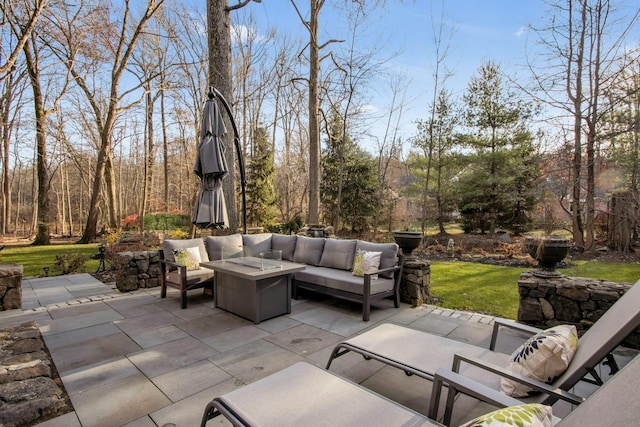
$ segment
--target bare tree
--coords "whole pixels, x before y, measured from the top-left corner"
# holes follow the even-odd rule
[[[8,24],[17,40],[13,45],[9,52],[2,51],[0,57],[5,59],[5,63],[0,64],[0,81],[5,79],[10,75],[17,60],[24,47],[36,26],[41,15],[46,7],[49,0],[36,0],[33,2],[23,2],[20,6],[17,1],[4,1],[0,3],[0,10],[4,18],[0,24],[3,27]]]
[[[322,9],[325,4],[325,0],[309,0],[310,7],[309,18],[305,18],[296,2],[291,0],[300,20],[309,33],[309,47],[308,109],[309,159],[309,166],[308,170],[309,184],[307,223],[312,224],[318,223],[319,217],[319,211],[320,165],[320,152],[319,83],[320,63],[328,56],[320,57],[320,52],[332,43],[339,40],[329,40],[321,44],[318,39],[319,17]]]
[[[109,227],[118,227],[115,185],[115,177],[113,167],[113,131],[119,113],[125,108],[121,103],[133,90],[121,92],[119,86],[136,44],[144,29],[157,11],[162,7],[164,0],[147,0],[144,10],[137,22],[132,15],[130,0],[125,0],[121,21],[107,25],[102,20],[108,14],[104,8],[91,9],[81,7],[58,19],[59,40],[55,47],[58,56],[67,67],[76,84],[84,95],[92,110],[100,138],[91,196],[85,229],[79,243],[91,243],[98,233],[99,206],[102,196],[102,188],[106,183],[109,214]],[[96,46],[88,45],[81,38],[87,31],[102,32],[106,43],[104,47],[111,62],[110,79],[107,99],[100,99],[99,92],[92,87],[93,81],[89,79],[91,70],[104,59],[97,56]]]
[[[2,197],[1,230],[2,234],[6,234],[10,230],[12,205],[11,182],[11,142],[19,124],[19,120],[18,116],[20,109],[22,95],[25,90],[25,85],[27,73],[25,67],[21,67],[22,71],[16,70],[0,82],[2,88],[0,99],[0,139],[1,143],[0,148],[0,157],[2,164],[2,189],[1,193]]]
[[[374,233],[376,233],[385,210],[389,211],[394,208],[394,202],[396,198],[391,192],[388,180],[389,173],[392,162],[399,160],[402,149],[402,141],[397,135],[399,127],[407,101],[406,96],[410,82],[402,75],[393,76],[390,82],[391,98],[383,136],[381,140],[378,140],[377,149],[377,191],[376,195],[377,201],[377,205],[382,209],[377,209],[374,216],[373,229]],[[390,211],[387,216],[392,219]],[[392,225],[390,219],[389,224],[390,229]]]
[[[546,64],[544,68],[529,66],[538,89],[542,92],[544,101],[549,105],[567,113],[571,121],[572,159],[572,181],[571,214],[574,245],[581,250],[589,250],[593,248],[595,237],[595,147],[599,125],[606,112],[601,107],[602,98],[610,83],[607,79],[610,75],[609,71],[631,27],[637,22],[640,12],[637,8],[621,22],[614,22],[614,2],[609,0],[563,0],[552,3],[549,26],[535,29],[547,56],[539,63]],[[616,35],[611,34],[616,25],[620,32]]]

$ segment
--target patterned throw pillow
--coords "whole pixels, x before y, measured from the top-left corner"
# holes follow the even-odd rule
[[[201,260],[199,249],[198,247],[189,247],[191,248],[177,249],[174,250],[174,256],[177,264],[181,266],[186,266],[188,270],[195,270],[199,269],[199,264]]]
[[[532,337],[515,351],[511,356],[510,361],[507,367],[511,371],[542,382],[551,383],[567,369],[577,349],[578,337],[575,325],[560,325],[555,327],[542,331]],[[502,378],[501,383],[501,392],[514,397],[526,397],[532,388],[511,380]]]
[[[355,256],[354,261],[354,265],[352,274],[356,276],[364,276],[364,274],[368,274],[378,270],[380,263],[382,252],[373,252],[361,250],[357,250]],[[373,279],[377,279],[377,274],[370,277]]]
[[[535,403],[508,407],[497,410],[474,419],[466,423],[462,427],[480,427],[487,426],[496,427],[503,426],[536,427],[551,427],[553,424],[551,407]]]

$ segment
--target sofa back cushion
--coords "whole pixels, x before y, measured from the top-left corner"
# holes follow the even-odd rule
[[[294,256],[294,261],[298,263],[302,263],[310,265],[317,266],[320,264],[321,259],[325,242],[325,238],[314,238],[303,236],[298,236]]]
[[[324,240],[325,242],[319,266],[339,269],[344,270],[351,270],[353,266],[355,249],[357,241],[355,240],[344,240],[329,238]]]
[[[224,258],[228,258],[242,256],[243,250],[243,244],[242,235],[238,234],[231,234],[233,235],[221,236],[207,236],[204,240],[210,261],[220,260]]]
[[[372,243],[358,240],[356,246],[356,251],[361,250],[371,252],[382,252],[379,268],[382,269],[393,267],[397,264],[397,259],[398,245],[395,243]],[[389,278],[394,275],[391,273],[382,273],[381,277]]]
[[[294,260],[294,256],[296,245],[298,235],[291,235],[273,234],[271,241],[271,250],[282,250],[282,260],[292,261]]]
[[[164,240],[162,244],[164,259],[171,262],[175,262],[174,251],[182,249],[197,247],[200,255],[200,262],[206,262],[210,260],[207,253],[203,240],[199,238],[194,239],[178,240],[168,239]]]
[[[261,233],[257,234],[243,234],[242,236],[244,251],[245,256],[258,256],[262,252],[264,252],[272,250],[271,243],[272,237],[272,233]]]

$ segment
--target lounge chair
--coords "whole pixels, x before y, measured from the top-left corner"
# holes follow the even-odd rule
[[[283,370],[212,400],[205,409],[200,427],[205,427],[208,420],[223,414],[234,426],[297,426],[313,427],[322,426],[364,425],[368,427],[383,426],[442,426],[431,413],[426,417],[345,379],[305,362],[299,362]],[[554,424],[561,427],[580,427],[592,425],[604,426],[609,425],[624,426],[636,424],[640,414],[636,399],[635,389],[640,379],[640,357],[636,357],[626,366],[584,402],[561,420],[553,417]],[[453,410],[453,397],[458,391],[499,407],[512,407],[522,403],[516,399],[511,398],[461,375],[439,368],[435,373],[431,402],[432,407],[438,407],[441,387],[446,384],[449,389],[446,411]]]
[[[440,426],[442,425],[416,412],[336,375],[306,362],[300,362],[255,382],[216,398],[209,403],[204,411],[201,426],[205,426],[208,420],[223,414],[234,426],[258,426],[269,427],[302,426],[306,427],[327,426],[355,426],[364,425],[368,427],[381,426]],[[486,396],[491,394],[492,390],[483,389],[482,385],[474,384],[473,396],[482,396],[491,403],[498,404]],[[448,373],[447,382],[456,375]],[[518,404],[517,399],[512,399],[511,403]],[[500,405],[510,400],[501,400]],[[502,394],[501,398],[508,398]]]
[[[509,371],[506,368],[510,355],[494,351],[499,332],[504,326],[534,333],[541,330],[508,321],[496,321],[489,349],[393,324],[384,324],[340,343],[335,347],[326,366],[327,370],[331,367],[333,360],[349,352],[361,354],[366,359],[373,359],[403,370],[408,374],[432,380],[436,371],[441,367],[462,373],[497,390],[500,385],[500,376],[525,384],[540,392],[520,400],[527,402],[536,402],[551,405],[559,399],[575,404],[581,403],[583,399],[566,392],[582,379],[589,380],[587,375],[591,374],[594,379],[589,382],[602,383],[594,368],[604,359],[611,366],[613,374],[617,369],[611,352],[632,332],[640,326],[640,281],[634,285],[581,337],[575,354],[566,371],[549,385]],[[487,371],[497,375],[487,375]]]

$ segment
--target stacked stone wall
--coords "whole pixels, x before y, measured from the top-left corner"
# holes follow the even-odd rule
[[[137,251],[135,252],[122,252],[115,255],[113,259],[112,263],[116,271],[116,286],[118,290],[122,292],[131,291],[141,288],[148,288],[160,286],[159,278],[161,274],[160,257],[158,251]]]
[[[0,266],[0,311],[4,310],[21,309],[22,307],[22,288],[23,266],[20,264],[4,264]]]
[[[431,303],[430,290],[430,265],[429,261],[414,260],[403,263],[402,277],[400,287],[400,301],[411,304],[414,308],[423,304],[427,304]]]
[[[596,279],[564,276],[560,277],[538,277],[529,272],[521,273],[518,283],[519,296],[518,321],[543,329],[562,324],[574,324],[578,330],[579,334],[583,333],[597,321],[632,285],[631,283],[620,283]],[[640,329],[629,336],[623,345],[640,350]]]

